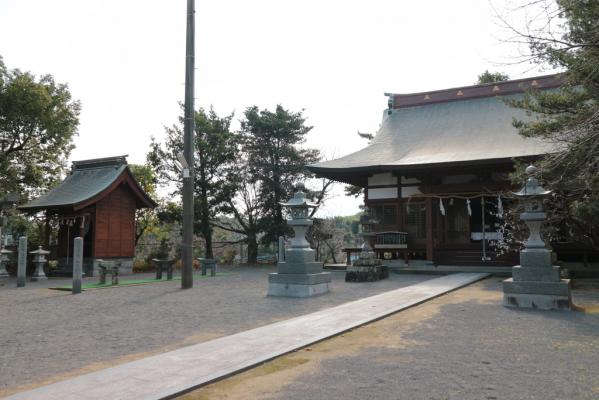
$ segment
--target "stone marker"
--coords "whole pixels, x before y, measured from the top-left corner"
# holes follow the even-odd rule
[[[7,272],[6,267],[9,261],[9,256],[12,252],[12,251],[2,248],[0,251],[0,278],[4,278],[9,277],[8,270]]]
[[[294,297],[307,297],[329,292],[329,284],[331,280],[331,274],[322,270],[322,264],[315,261],[315,251],[311,248],[305,238],[307,229],[313,223],[309,216],[309,209],[316,206],[306,201],[303,185],[297,185],[295,195],[286,203],[280,203],[290,209],[292,219],[287,221],[294,231],[294,235],[290,248],[285,251],[285,261],[279,259],[278,266],[278,272],[269,274],[268,296]]]
[[[17,278],[17,287],[24,287],[26,278],[27,258],[27,237],[23,236],[19,238],[18,253]]]
[[[540,229],[547,216],[543,210],[542,199],[551,193],[538,185],[538,181],[534,177],[537,168],[531,165],[525,169],[528,176],[526,184],[519,192],[514,194],[523,199],[525,211],[520,214],[520,219],[524,221],[529,229],[529,236],[525,244],[525,248],[520,252],[520,265],[512,267],[512,278],[503,281],[503,305],[510,307],[545,309],[571,309],[571,288],[569,279],[560,279],[560,267],[552,265],[551,251],[547,249],[541,235]]]
[[[83,250],[83,237],[76,237],[74,240],[73,265],[73,271],[72,275],[73,279],[72,290],[72,294],[76,294],[81,293],[82,281]]]
[[[285,241],[283,236],[279,236],[278,241],[278,261],[280,262],[285,260],[285,250],[284,245],[285,247]]]
[[[239,243],[239,264],[244,263],[244,252],[243,243]]]
[[[31,278],[31,281],[35,281],[46,280],[48,279],[44,271],[44,265],[48,260],[44,257],[50,253],[50,251],[43,250],[40,245],[38,249],[29,253],[34,255],[33,263],[37,266]]]

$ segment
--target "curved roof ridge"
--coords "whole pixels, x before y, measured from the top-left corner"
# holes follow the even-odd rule
[[[389,105],[390,109],[396,109],[410,106],[432,104],[442,102],[455,101],[485,97],[492,97],[500,95],[507,95],[526,92],[531,89],[549,89],[558,87],[563,85],[565,81],[561,78],[562,74],[554,74],[489,83],[456,87],[444,89],[402,94],[396,93],[385,93],[389,98]]]
[[[92,204],[102,198],[107,191],[124,180],[126,180],[140,203],[147,207],[153,207],[157,205],[139,185],[129,169],[124,156],[73,162],[73,168],[70,174],[58,185],[39,197],[17,208],[26,211],[37,211],[52,208],[73,208],[73,210]]]
[[[382,124],[374,139],[368,146],[353,153],[337,159],[309,165],[310,170],[324,176],[328,173],[349,173],[362,170],[383,169],[405,169],[417,167],[497,160],[508,160],[515,157],[538,156],[555,150],[554,145],[540,140],[521,137],[512,124],[513,118],[528,120],[535,117],[527,116],[525,111],[510,106],[496,96],[471,99],[457,102],[441,102],[429,105],[400,108],[389,114],[385,110]],[[523,96],[516,94],[509,97]]]

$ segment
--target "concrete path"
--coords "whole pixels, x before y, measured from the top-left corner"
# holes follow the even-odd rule
[[[284,321],[128,363],[10,396],[5,399],[42,399],[46,400],[93,399],[161,399],[170,398],[211,382],[225,377],[284,354],[386,316],[487,277],[486,273],[460,273],[433,279],[417,284]]]

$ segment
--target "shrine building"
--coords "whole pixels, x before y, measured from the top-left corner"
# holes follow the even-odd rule
[[[381,126],[369,145],[358,151],[340,158],[307,166],[318,176],[364,188],[364,200],[378,224],[374,226],[376,237],[375,251],[392,266],[402,267],[415,266],[453,270],[509,271],[508,266],[518,264],[518,253],[499,254],[494,244],[501,236],[498,217],[509,204],[512,192],[520,188],[511,184],[508,175],[513,171],[515,159],[528,163],[556,149],[552,145],[539,139],[522,137],[512,123],[513,119],[531,120],[525,111],[508,105],[506,99],[521,98],[528,89],[549,90],[559,87],[562,83],[556,74],[538,77],[410,94],[388,94],[388,108],[384,111]],[[559,260],[572,271],[599,272],[599,253],[580,244],[566,241],[551,243]]]
[[[97,270],[98,259],[107,259],[119,262],[122,273],[131,273],[135,248],[135,213],[138,208],[152,208],[157,205],[140,186],[127,166],[126,156],[111,157],[73,162],[71,171],[65,180],[56,187],[40,197],[17,208],[24,212],[31,213],[46,212],[46,234],[48,238],[51,220],[58,224],[58,270],[51,272],[57,275],[72,275],[73,259],[73,242],[75,237],[84,237],[83,271],[88,275],[94,275]]]

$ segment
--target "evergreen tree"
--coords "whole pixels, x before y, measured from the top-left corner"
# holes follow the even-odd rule
[[[157,191],[156,193],[158,179],[154,170],[150,164],[129,164],[128,166],[136,180],[144,191],[153,199],[157,201]],[[135,221],[136,232],[135,233],[135,245],[137,246],[140,238],[146,233],[154,229],[158,225],[157,210],[149,208],[141,208],[136,210]]]
[[[45,75],[38,79],[30,73],[16,69],[8,70],[0,56],[0,172],[0,195],[10,192],[17,192],[30,196],[35,196],[50,188],[59,181],[61,173],[65,170],[68,157],[73,147],[73,139],[77,132],[80,103],[73,100],[67,85],[56,83],[51,75]]]
[[[237,161],[238,153],[238,136],[229,130],[233,114],[220,118],[212,108],[207,112],[200,108],[195,114],[194,198],[194,233],[201,235],[206,243],[205,255],[208,259],[213,257],[212,239],[212,223],[220,207],[224,206],[229,199],[235,196],[236,188],[229,178],[229,171]],[[183,151],[183,117],[180,117],[180,124],[166,129],[166,138],[163,145],[153,140],[148,158],[149,163],[154,167],[163,183],[176,183],[178,192],[182,191],[182,182],[180,165],[177,160],[177,155]]]
[[[515,121],[515,125],[523,136],[541,138],[559,144],[558,152],[545,156],[540,162],[539,176],[547,187],[554,191],[553,204],[553,219],[569,237],[599,248],[599,68],[599,24],[599,1],[557,0],[553,5],[548,4],[543,14],[550,20],[539,24],[542,29],[521,33],[530,43],[531,55],[536,62],[565,70],[562,76],[564,84],[560,90],[532,92],[512,104],[538,115],[532,122]],[[562,33],[550,31],[551,26],[563,27]],[[521,183],[522,177],[517,178]]]
[[[477,83],[478,84],[486,84],[504,81],[506,81],[510,79],[508,75],[500,72],[490,72],[486,69],[482,74],[478,76]]]
[[[310,175],[305,166],[318,161],[319,157],[319,151],[314,149],[306,149],[301,147],[307,134],[313,128],[305,125],[305,119],[301,112],[292,112],[278,105],[274,112],[267,110],[260,110],[255,106],[247,108],[244,114],[244,118],[241,122],[242,148],[247,157],[247,163],[250,183],[258,183],[258,197],[261,211],[260,228],[266,234],[262,237],[264,242],[275,242],[279,236],[291,233],[284,219],[283,212],[280,203],[285,201],[292,195],[294,183]]]

